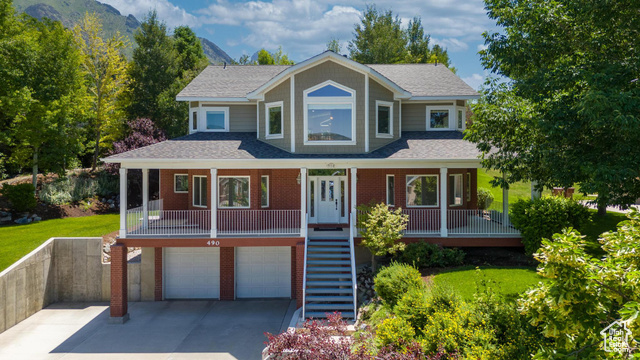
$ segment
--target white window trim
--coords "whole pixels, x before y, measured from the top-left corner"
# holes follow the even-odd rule
[[[394,121],[393,116],[394,109],[393,108],[394,103],[385,101],[376,100],[375,104],[376,118],[376,138],[393,138],[393,125]],[[378,133],[379,126],[378,125],[379,120],[378,115],[378,109],[380,106],[389,107],[389,133]]]
[[[393,174],[387,174],[386,177],[386,199],[385,204],[386,202],[388,206],[395,207],[395,175]],[[389,179],[390,177],[394,178],[394,182],[393,197],[393,205],[389,204]]]
[[[198,122],[198,131],[209,132],[229,132],[229,107],[213,107],[207,106],[205,107],[200,107],[200,112]],[[225,129],[206,129],[206,111],[220,111],[224,112],[225,120]]]
[[[187,193],[189,192],[188,179],[188,174],[179,173],[181,174],[176,173],[175,175],[174,173],[174,193]],[[176,188],[177,183],[176,178],[178,176],[186,176],[187,178],[187,190],[185,191],[177,191]]]
[[[465,107],[462,107],[458,106],[457,105],[455,115],[456,113],[456,123],[455,127],[457,131],[458,130],[464,131],[466,128],[466,111]],[[458,112],[461,111],[462,111],[462,128],[458,127]]]
[[[405,197],[406,207],[411,208],[438,208],[440,203],[440,176],[436,174],[407,174],[405,177]],[[436,177],[436,205],[409,205],[409,198],[407,195],[407,182],[409,176],[414,177],[418,177],[427,176]]]
[[[279,101],[277,102],[265,103],[265,139],[280,139],[284,137],[284,111],[283,101]],[[281,125],[281,134],[270,134],[269,129],[269,110],[272,108],[276,108],[280,106],[281,112],[281,120],[280,118]]]
[[[426,130],[431,131],[446,131],[455,130],[457,125],[457,116],[456,107],[452,105],[438,106],[432,106],[426,105]],[[447,128],[431,128],[430,115],[432,110],[447,110],[449,113],[449,123]],[[452,114],[453,116],[453,122],[452,119]]]
[[[303,141],[304,145],[356,145],[356,91],[331,80],[328,80],[324,82],[307,89],[303,91],[303,103],[304,137]],[[311,104],[350,104],[352,107],[352,117],[351,121],[352,125],[352,140],[318,141],[308,141],[308,105]],[[345,97],[316,97],[309,98],[308,94],[327,85],[332,85],[351,94],[351,98]]]
[[[207,205],[196,205],[195,200],[195,194],[196,194],[195,190],[195,186],[196,182],[195,183],[195,178],[205,178],[206,180],[207,176],[205,175],[194,175],[192,178],[192,185],[193,183],[192,190],[192,205],[195,207],[203,208],[207,208]],[[206,185],[204,189],[207,189],[207,193],[210,197],[209,190]],[[201,187],[200,191],[202,194],[202,190],[201,183],[199,183],[200,188]]]
[[[201,117],[200,112],[201,109],[199,105],[198,107],[193,107],[189,109],[189,133],[191,134],[197,132],[199,129],[199,125],[196,121]],[[197,118],[196,120],[194,120],[193,115],[195,114]],[[196,128],[194,130],[194,124]]]
[[[449,174],[448,176],[450,177],[454,177],[453,192],[454,199],[449,199],[449,203],[448,205],[452,207],[457,207],[462,206],[464,205],[465,193],[464,195],[465,190],[463,180],[463,174]],[[460,179],[459,180],[460,186],[460,196],[461,202],[462,203],[458,204],[452,203],[455,198],[456,182],[456,178]]]
[[[268,175],[262,175],[261,178],[261,207],[264,208],[269,208],[270,204],[270,180]],[[266,196],[267,203],[266,205],[262,205],[262,179],[265,179],[265,177],[267,181],[266,190],[267,195]]]
[[[218,188],[218,199],[216,200],[218,203],[218,208],[225,209],[247,209],[251,208],[251,180],[250,176],[218,176],[218,180],[217,184]],[[222,178],[244,178],[248,179],[248,198],[249,202],[248,206],[244,207],[236,207],[222,206],[220,203],[220,198],[222,194],[220,190],[220,179],[224,179]]]

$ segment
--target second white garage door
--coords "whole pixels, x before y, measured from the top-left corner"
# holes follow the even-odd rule
[[[236,282],[236,296],[239,298],[289,298],[291,295],[291,247],[238,247],[236,254],[236,267],[237,271]]]
[[[208,248],[166,248],[164,255],[164,272],[165,298],[170,299],[218,299],[220,296],[220,249],[212,247]]]

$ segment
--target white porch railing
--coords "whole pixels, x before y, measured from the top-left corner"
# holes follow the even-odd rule
[[[407,227],[404,233],[408,235],[421,234],[419,235],[426,234],[440,235],[440,209],[403,209],[403,213],[409,216]]]
[[[229,210],[226,209],[222,210],[218,210],[217,219],[218,235],[295,235],[300,234],[301,225],[300,210]]]
[[[455,210],[448,210],[447,215],[448,231],[450,235],[481,236],[520,235],[519,231],[512,226],[503,224],[504,217],[502,212],[493,210],[486,211],[478,210],[457,209]]]
[[[127,211],[127,234],[134,235],[208,235],[210,232],[210,210],[149,210],[148,224],[145,227],[144,214],[141,206]]]

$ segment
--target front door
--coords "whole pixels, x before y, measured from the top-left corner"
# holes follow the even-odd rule
[[[340,192],[340,177],[334,176],[318,176],[316,182],[318,189],[318,206],[317,223],[340,223],[340,210],[342,205],[340,201],[341,197]]]

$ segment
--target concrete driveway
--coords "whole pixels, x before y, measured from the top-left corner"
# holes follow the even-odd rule
[[[42,310],[0,335],[0,359],[65,359],[142,359],[214,359],[218,360],[237,359],[260,359],[265,339],[264,332],[279,333],[287,328],[295,307],[295,300],[252,300],[248,301],[174,301],[130,303],[129,311],[131,319],[123,325],[107,323],[109,312],[106,304],[55,304]]]

